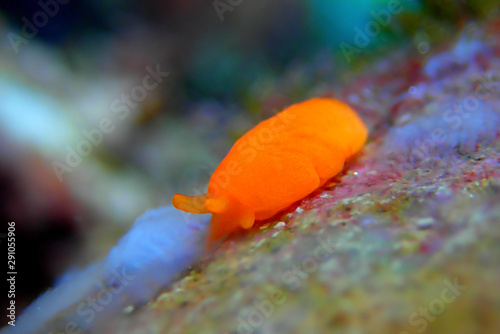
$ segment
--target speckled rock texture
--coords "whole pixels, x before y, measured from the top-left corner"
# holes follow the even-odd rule
[[[370,129],[369,141],[359,155],[347,164],[343,172],[326,186],[280,214],[250,231],[232,236],[213,254],[205,258],[147,304],[130,308],[91,329],[96,333],[197,333],[500,333],[500,180],[500,40],[497,21],[480,26],[468,27],[445,45],[426,55],[414,54],[408,51],[395,51],[330,87],[310,87],[311,96],[318,91],[350,103],[359,113]]]

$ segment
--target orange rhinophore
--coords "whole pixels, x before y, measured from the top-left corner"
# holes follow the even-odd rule
[[[212,217],[207,243],[208,247],[221,238],[240,227],[247,229],[253,226],[255,221],[269,218],[290,205],[308,195],[342,170],[346,160],[360,150],[366,141],[368,133],[367,128],[353,109],[341,101],[323,98],[315,98],[291,106],[278,114],[260,123],[236,141],[233,147],[214,172],[210,179],[207,194],[192,197],[176,194],[173,199],[173,205],[180,210],[198,214],[211,213]]]

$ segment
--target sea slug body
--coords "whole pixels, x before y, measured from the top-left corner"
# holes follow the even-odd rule
[[[353,109],[341,101],[324,98],[315,98],[291,106],[272,117],[260,123],[236,141],[233,147],[216,169],[210,179],[207,194],[192,197],[176,194],[173,199],[173,205],[180,210],[198,214],[211,213],[212,217],[207,242],[208,247],[221,238],[240,227],[247,229],[253,226],[255,221],[269,218],[290,205],[308,195],[342,170],[346,160],[360,150],[365,143],[368,133],[365,125]]]

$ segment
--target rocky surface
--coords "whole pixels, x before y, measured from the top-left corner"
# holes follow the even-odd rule
[[[248,231],[231,236],[221,247],[178,275],[174,283],[162,288],[164,280],[147,274],[162,274],[162,267],[148,268],[135,258],[153,259],[148,242],[154,240],[161,245],[165,240],[157,232],[128,234],[137,244],[123,252],[115,251],[113,257],[117,263],[133,261],[141,277],[94,311],[95,317],[82,332],[99,333],[360,333],[368,332],[402,333],[500,333],[500,291],[498,287],[500,252],[500,159],[500,38],[497,33],[499,22],[493,21],[479,25],[470,25],[444,44],[414,47],[408,44],[343,75],[333,66],[331,57],[319,57],[310,64],[295,64],[278,80],[253,87],[252,98],[243,102],[247,114],[259,117],[297,101],[314,96],[329,96],[348,102],[358,111],[370,130],[370,137],[364,149],[346,165],[344,171],[325,186],[281,213]],[[196,135],[169,142],[163,154],[175,162],[174,153],[188,155],[195,161],[202,155],[177,149],[182,145],[190,146],[202,126],[210,146],[222,151],[231,128],[236,137],[250,119],[237,109],[228,120],[215,102],[193,106],[190,122]],[[81,332],[68,325],[68,319],[85,320],[75,309],[86,299],[85,290],[60,299],[51,291],[30,309],[51,317],[40,333]],[[104,285],[110,284],[83,272],[78,276],[93,295]],[[148,192],[133,186],[137,198]],[[43,298],[51,300],[49,308],[43,309]],[[151,169],[162,169],[161,164],[151,163]],[[129,192],[109,186],[121,195]],[[188,176],[191,170],[175,168]],[[65,299],[71,305],[60,311]],[[173,237],[170,246],[176,250],[176,241]],[[211,169],[201,162],[204,173]],[[187,177],[173,177],[178,183]],[[98,242],[90,237],[94,248]]]
[[[401,50],[377,61],[339,83],[328,87],[309,87],[310,94],[333,96],[348,102],[357,110],[370,128],[370,138],[362,152],[348,164],[343,172],[324,188],[247,233],[235,235],[147,304],[129,308],[95,327],[91,332],[102,333],[351,333],[376,332],[399,333],[500,333],[500,291],[498,287],[500,252],[500,135],[500,38],[494,33],[498,23],[467,27],[438,51],[423,55]]]

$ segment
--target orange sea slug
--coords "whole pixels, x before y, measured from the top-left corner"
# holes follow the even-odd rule
[[[255,220],[262,220],[272,216],[293,203],[308,195],[342,170],[346,160],[361,149],[366,140],[368,132],[364,124],[353,109],[341,101],[323,98],[315,98],[291,106],[278,114],[260,123],[236,141],[233,147],[214,172],[210,179],[207,194],[190,197],[178,194],[173,197],[173,205],[180,210],[199,214],[208,213],[212,214],[207,246],[240,227],[247,229],[253,226]]]

